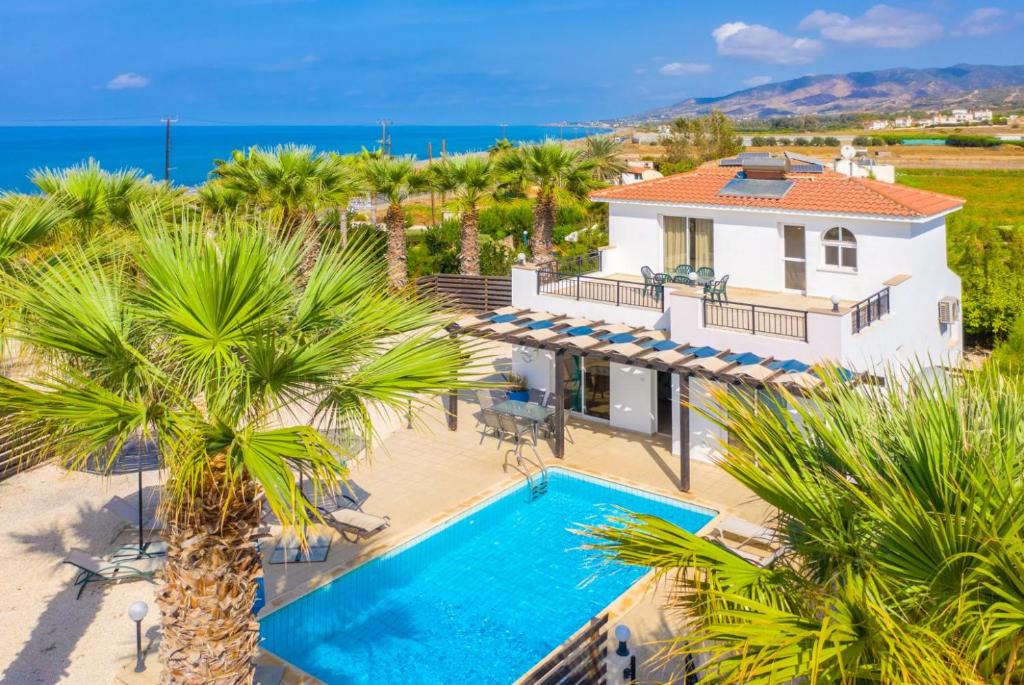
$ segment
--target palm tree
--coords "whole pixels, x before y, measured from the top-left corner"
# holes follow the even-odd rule
[[[524,192],[527,187],[534,187],[536,194],[534,213],[534,229],[531,238],[531,247],[535,261],[544,261],[551,257],[553,250],[553,232],[559,197],[571,200],[586,199],[588,192],[599,185],[594,175],[595,165],[594,160],[586,159],[580,151],[568,149],[552,140],[538,145],[521,146],[512,154],[507,154],[497,160],[498,167],[504,178],[502,184],[506,192],[517,189]]]
[[[376,197],[381,195],[387,198],[388,206],[385,218],[388,235],[387,263],[388,267],[388,281],[392,288],[403,288],[407,280],[407,261],[406,222],[402,204],[412,193],[428,188],[429,180],[426,174],[416,167],[411,157],[370,159],[363,164],[364,181]]]
[[[216,160],[211,181],[223,189],[243,194],[253,207],[280,212],[282,224],[289,230],[295,231],[301,226],[317,222],[322,211],[329,208],[346,205],[350,199],[361,192],[360,176],[338,156],[330,153],[318,153],[310,146],[283,145],[272,149],[252,148],[245,152],[235,151],[229,160]],[[213,192],[208,197],[215,202],[225,199],[222,192]]]
[[[8,272],[16,267],[15,260],[32,250],[47,246],[57,233],[60,225],[68,216],[67,211],[53,200],[21,195],[7,195],[0,197],[0,268]]]
[[[507,153],[515,151],[514,145],[506,138],[502,138],[500,139],[496,139],[493,145],[489,149],[487,154],[491,157],[501,156]]]
[[[610,136],[598,136],[586,138],[586,146],[583,153],[585,158],[593,161],[594,167],[594,175],[603,182],[615,182],[620,180],[622,174],[628,169],[627,165],[621,158],[622,145]]]
[[[155,219],[141,227],[137,248],[118,262],[101,262],[72,247],[51,263],[2,281],[3,294],[18,305],[12,334],[34,361],[25,380],[0,378],[0,406],[5,431],[22,431],[45,442],[54,461],[74,469],[98,454],[108,456],[108,467],[127,440],[139,435],[156,442],[168,472],[160,510],[169,553],[156,601],[161,609],[163,684],[251,683],[260,631],[251,614],[260,559],[251,537],[260,518],[262,500],[284,524],[300,532],[319,516],[299,490],[296,469],[319,491],[336,487],[345,477],[345,436],[373,437],[369,405],[403,413],[444,389],[462,387],[467,350],[443,331],[444,320],[431,302],[394,295],[383,286],[384,269],[355,241],[347,250],[323,247],[307,279],[299,276],[304,240],[300,234],[277,238],[270,225],[211,223],[209,218],[191,216],[178,229]],[[309,425],[283,425],[279,418],[300,406],[313,415]]]
[[[747,392],[713,390],[716,406],[706,414],[733,437],[723,448],[722,468],[777,510],[776,533],[782,556],[764,567],[754,566],[724,548],[655,517],[639,514],[622,517],[611,525],[589,529],[603,553],[628,564],[650,567],[676,586],[671,606],[686,612],[690,630],[666,645],[661,656],[670,659],[702,654],[711,658],[704,672],[720,683],[1024,683],[1024,519],[1020,515],[1024,492],[1024,391],[1021,381],[987,373],[961,379],[921,380],[903,389],[898,378],[888,378],[887,387],[852,388],[832,377],[823,391],[801,401],[785,393],[765,411]]]
[[[179,203],[184,190],[154,180],[138,169],[126,169],[114,172],[105,172],[95,160],[90,159],[83,164],[57,170],[48,168],[33,171],[32,182],[46,195],[68,210],[68,218],[81,232],[88,233],[107,228],[129,228],[133,211],[143,208],[168,213]]]
[[[447,158],[432,166],[430,172],[434,187],[442,193],[452,193],[453,203],[461,213],[461,231],[460,274],[480,275],[480,257],[478,227],[479,210],[480,204],[490,197],[495,188],[496,180],[493,165],[489,159],[471,155]]]

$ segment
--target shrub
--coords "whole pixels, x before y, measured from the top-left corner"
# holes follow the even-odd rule
[[[824,138],[824,145],[831,147],[837,147],[841,144],[839,139],[833,136],[829,136]]]

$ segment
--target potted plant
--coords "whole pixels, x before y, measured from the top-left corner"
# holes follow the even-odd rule
[[[506,374],[505,379],[507,386],[507,398],[510,400],[516,400],[525,402],[529,400],[529,391],[528,382],[525,377],[515,374]]]

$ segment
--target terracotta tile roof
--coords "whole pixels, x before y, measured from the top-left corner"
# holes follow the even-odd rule
[[[741,170],[736,167],[720,167],[717,162],[710,162],[692,171],[624,186],[616,186],[594,191],[591,199],[611,201],[620,200],[758,208],[915,218],[931,216],[941,212],[961,207],[964,199],[938,193],[861,178],[854,179],[827,169],[821,174],[789,173],[786,178],[794,182],[793,186],[782,198],[765,198],[721,196],[717,193]]]

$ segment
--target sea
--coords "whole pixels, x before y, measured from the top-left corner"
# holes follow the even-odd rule
[[[137,168],[157,179],[164,178],[166,129],[161,125],[148,126],[0,126],[0,190],[32,193],[35,189],[30,179],[33,169],[66,167],[94,158],[106,169]],[[172,182],[178,185],[194,186],[204,182],[213,167],[213,160],[230,156],[232,151],[253,146],[268,147],[290,143],[313,146],[319,150],[349,153],[380,147],[381,127],[369,125],[327,126],[255,126],[171,125],[170,174]],[[504,134],[514,143],[576,138],[606,130],[573,126],[499,125],[452,126],[394,125],[386,128],[392,154],[428,159],[428,143],[435,158],[444,150],[451,154],[486,150]]]

